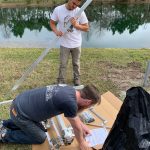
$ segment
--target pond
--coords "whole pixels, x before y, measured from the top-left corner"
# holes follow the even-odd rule
[[[112,3],[114,4],[106,3],[108,4],[102,3],[92,3],[85,11],[89,20],[90,28],[89,32],[83,34],[83,42],[82,47],[107,48],[150,48],[150,42],[149,38],[150,32],[150,4],[133,4],[127,3],[120,4]],[[52,7],[33,7],[35,8],[27,7],[22,8],[0,8],[0,47],[31,47],[44,48],[48,46],[55,38],[55,36],[51,30],[49,26],[49,22],[51,14],[54,8]],[[55,46],[55,47],[59,47],[59,40]]]

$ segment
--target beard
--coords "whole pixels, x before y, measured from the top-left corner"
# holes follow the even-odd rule
[[[78,113],[80,113],[88,107],[82,106],[78,106]]]

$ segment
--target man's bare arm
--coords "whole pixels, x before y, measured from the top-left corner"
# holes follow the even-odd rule
[[[56,35],[57,36],[62,36],[64,34],[62,32],[57,30],[56,23],[56,22],[51,19],[50,22],[50,26],[52,30]]]
[[[78,30],[80,30],[86,32],[89,30],[89,26],[88,23],[83,24],[79,24],[76,20],[75,18],[71,18],[70,21],[71,23],[74,27],[75,28]]]
[[[76,117],[72,118],[67,118],[71,124],[74,130],[75,135],[78,142],[81,150],[90,150],[90,148],[88,144],[85,140],[84,138],[83,131],[80,119],[78,118],[80,117]]]

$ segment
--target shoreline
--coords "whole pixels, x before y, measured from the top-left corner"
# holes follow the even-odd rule
[[[36,4],[38,3],[28,3],[30,4],[23,2],[17,3],[9,2],[5,3],[7,2],[0,2],[0,8],[9,8],[24,7],[51,7],[62,3],[59,2],[58,4],[56,1],[55,5],[53,2],[42,3]],[[150,3],[150,2],[147,1],[143,2],[145,1],[141,1],[135,2],[137,1],[133,2],[116,2],[115,0],[101,1],[101,2],[98,0],[93,0],[93,3],[99,3],[106,4],[104,3],[108,4],[107,3],[114,4],[118,3],[116,4],[146,4]]]
[[[0,3],[0,8],[12,8],[21,7],[19,8],[24,7],[52,7],[53,6],[52,3],[46,4],[34,4],[20,3]]]

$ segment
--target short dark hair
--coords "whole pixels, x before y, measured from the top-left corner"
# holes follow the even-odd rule
[[[91,84],[90,85],[86,85],[83,89],[80,90],[81,97],[84,99],[89,99],[93,101],[92,103],[94,104],[98,103],[99,105],[101,101],[101,98],[100,93],[98,89],[95,85]]]

